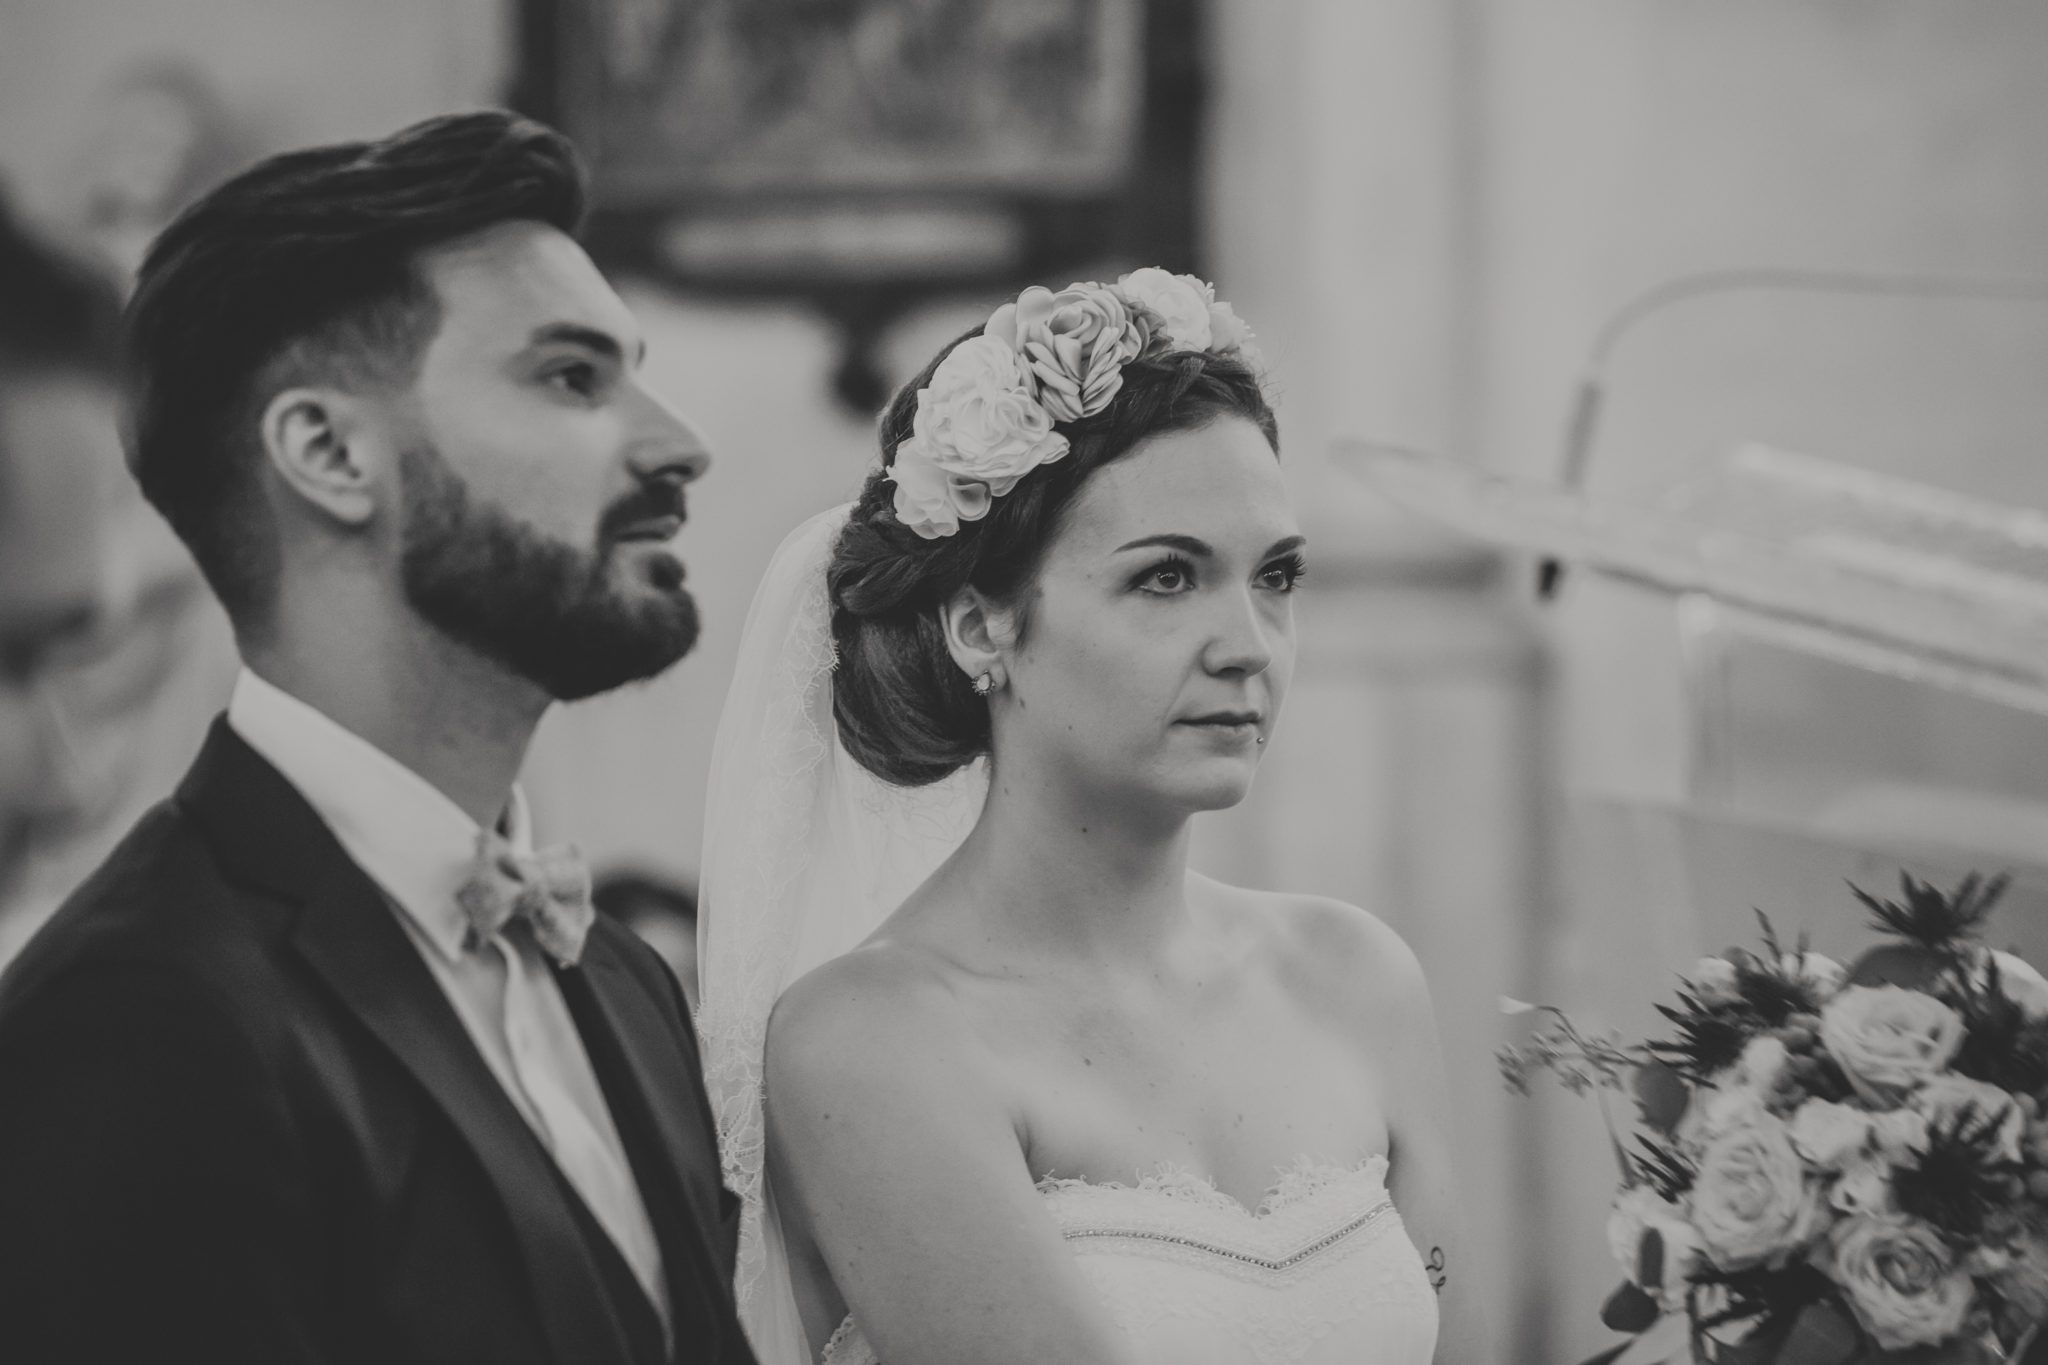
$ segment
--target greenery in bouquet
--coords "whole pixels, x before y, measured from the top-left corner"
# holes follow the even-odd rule
[[[1559,1010],[1522,1045],[1499,1054],[1507,1082],[1522,1093],[1545,1072],[1574,1092],[1631,1091],[1637,1121],[1614,1138],[1624,1177],[1608,1221],[1609,1243],[1627,1278],[1603,1314],[1616,1330],[1673,1335],[1694,1359],[1740,1365],[1838,1365],[1875,1361],[1955,1362],[2048,1361],[2048,1346],[2028,1346],[2048,1309],[2048,981],[2022,958],[1983,946],[1979,936],[2007,881],[1969,876],[1948,892],[1904,875],[1897,901],[1853,889],[1883,940],[1847,969],[1799,944],[1785,946],[1764,917],[1761,947],[1700,960],[1662,1013],[1670,1032],[1644,1043],[1586,1034]]]

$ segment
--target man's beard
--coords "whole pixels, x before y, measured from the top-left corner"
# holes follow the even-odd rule
[[[401,468],[407,506],[401,569],[404,594],[423,618],[446,634],[531,681],[558,700],[578,700],[659,674],[691,650],[699,631],[695,604],[676,574],[661,593],[637,602],[628,599],[610,581],[616,532],[683,509],[679,485],[652,482],[606,512],[590,552],[553,539],[488,503],[472,498],[467,486],[431,447],[405,451]]]

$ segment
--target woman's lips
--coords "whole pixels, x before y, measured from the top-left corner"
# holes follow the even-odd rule
[[[1222,738],[1243,741],[1255,737],[1259,732],[1261,717],[1255,712],[1218,712],[1186,719],[1179,723]]]

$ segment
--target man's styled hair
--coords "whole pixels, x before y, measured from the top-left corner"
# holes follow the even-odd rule
[[[177,531],[238,627],[260,619],[275,592],[276,532],[259,493],[259,414],[279,391],[298,384],[325,383],[360,389],[408,385],[441,322],[439,300],[416,266],[421,251],[500,223],[531,219],[574,234],[586,206],[583,166],[571,143],[550,128],[510,113],[492,111],[432,118],[377,142],[333,145],[273,156],[223,184],[186,209],[157,239],[144,262],[126,320],[132,412],[130,461],[144,494]]]
[[[66,258],[22,227],[0,200],[0,373],[53,371],[83,374],[112,382],[118,374],[120,301],[114,286],[80,262]]]

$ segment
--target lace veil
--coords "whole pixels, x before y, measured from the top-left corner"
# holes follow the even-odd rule
[[[750,608],[711,763],[700,888],[699,966],[702,996],[698,1020],[727,1185],[744,1200],[736,1284],[741,1316],[761,1365],[809,1365],[810,1355],[794,1300],[786,1253],[764,1167],[763,1046],[769,1013],[782,990],[807,971],[857,945],[959,845],[979,813],[988,780],[980,763],[921,790],[892,787],[862,769],[838,743],[831,708],[832,644],[825,577],[832,549],[850,509],[843,505],[803,523],[778,549]]]

